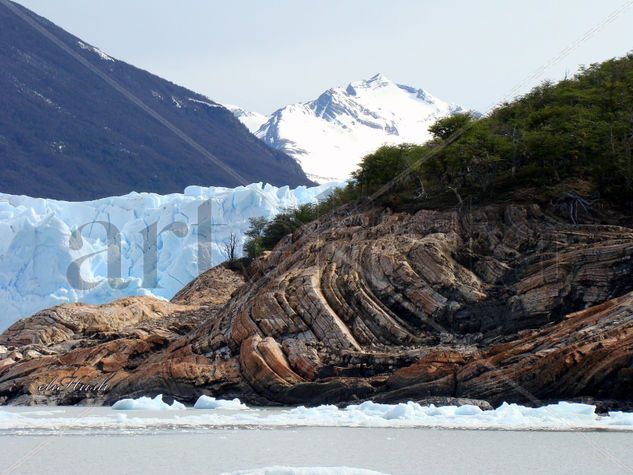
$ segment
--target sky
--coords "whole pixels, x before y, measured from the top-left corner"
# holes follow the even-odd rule
[[[525,92],[545,79],[560,79],[577,71],[579,65],[601,61],[633,50],[633,5],[604,24],[612,13],[632,0],[533,0],[526,2],[499,0],[259,0],[107,0],[17,0],[22,4],[110,55],[208,96],[213,100],[268,114],[289,103],[314,99],[326,89],[369,77],[379,72],[399,83],[421,88],[442,99],[484,112],[499,101]],[[598,30],[582,39],[592,29]]]

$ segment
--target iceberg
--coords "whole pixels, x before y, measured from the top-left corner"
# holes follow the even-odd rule
[[[152,398],[144,396],[136,399],[125,399],[118,401],[112,405],[112,410],[146,410],[151,411],[174,410],[185,410],[185,405],[175,400],[174,400],[171,406],[162,400],[162,393]]]
[[[116,434],[127,431],[142,433],[176,429],[194,431],[202,431],[219,428],[288,428],[311,427],[416,428],[567,431],[592,430],[633,431],[633,413],[613,411],[605,415],[596,414],[594,405],[563,402],[535,408],[505,403],[493,410],[482,410],[474,406],[424,406],[411,401],[398,404],[380,404],[369,401],[341,408],[330,405],[313,407],[277,408],[259,408],[255,410],[221,411],[205,411],[183,406],[179,401],[170,406],[159,396],[154,398],[144,397],[119,401],[111,408],[92,408],[89,412],[81,407],[56,408],[55,415],[45,411],[29,412],[28,408],[9,408],[0,411],[0,431],[7,433],[19,433],[24,430],[42,434],[62,430],[71,433],[87,433],[95,429],[108,433]],[[248,408],[240,402],[215,400],[221,410],[223,403],[242,409]],[[152,411],[151,415],[140,412],[128,417],[124,410]]]
[[[51,306],[75,302],[98,304],[129,296],[147,295],[168,299],[203,271],[226,260],[224,245],[234,234],[240,253],[250,218],[259,217],[271,218],[283,210],[322,199],[341,183],[331,183],[315,187],[278,187],[258,183],[234,188],[191,186],[180,193],[161,195],[150,193],[135,193],[85,202],[69,202],[0,193],[0,302],[4,311],[0,314],[0,332],[19,319]]]
[[[213,397],[202,395],[198,399],[194,405],[194,409],[216,409],[235,410],[239,410],[248,409],[248,407],[244,404],[237,398],[230,400],[219,400]]]

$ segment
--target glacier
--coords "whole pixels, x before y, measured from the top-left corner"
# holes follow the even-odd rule
[[[240,253],[250,218],[263,216],[269,218],[283,210],[323,199],[338,183],[329,183],[314,187],[300,187],[293,189],[256,183],[235,188],[190,186],[181,193],[162,195],[150,193],[133,193],[86,202],[70,202],[5,194],[0,195],[0,332],[17,320],[49,307],[70,302],[103,303],[124,297],[146,295],[169,299],[202,271],[227,259],[222,247],[232,233],[236,235]],[[118,232],[120,244],[120,272],[108,265],[108,225]],[[82,285],[71,284],[68,277],[71,264],[80,262],[85,258],[79,267]],[[157,258],[150,267],[156,271],[148,283],[144,260],[151,248]],[[210,234],[201,243],[199,216],[203,212]],[[204,267],[199,266],[198,255],[204,259]],[[153,230],[156,239],[148,238]]]

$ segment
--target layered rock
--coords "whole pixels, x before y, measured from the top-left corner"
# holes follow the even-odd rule
[[[227,302],[233,291],[243,283],[242,275],[222,267],[217,267],[202,275],[169,302],[147,297],[133,297],[102,305],[67,304],[43,311],[29,318],[16,322],[0,336],[0,345],[6,349],[0,356],[0,402],[64,404],[85,403],[100,403],[110,400],[109,396],[124,391],[143,393],[183,381],[195,380],[206,383],[222,379],[221,371],[239,375],[239,369],[229,365],[214,365],[215,377],[209,375],[210,365],[206,358],[186,355],[171,364],[153,364],[154,359],[179,338],[201,325],[205,320],[214,316],[222,305]],[[100,388],[96,391],[84,390],[75,382]],[[129,383],[129,375],[136,373],[133,379],[138,383]]]
[[[84,329],[93,323],[79,324],[84,349],[60,347],[58,333],[67,333],[58,307],[55,319],[45,312],[15,325],[0,340],[8,351],[36,350],[39,354],[0,367],[0,395],[5,401],[70,402],[74,396],[41,395],[34,384],[52,371],[91,372],[112,376],[109,390],[90,400],[107,402],[121,397],[162,392],[190,402],[201,394],[234,397],[258,404],[333,403],[370,399],[389,402],[435,398],[471,398],[498,403],[505,400],[536,404],[549,399],[596,398],[625,405],[633,399],[633,268],[633,230],[628,227],[594,223],[574,224],[537,206],[494,205],[467,210],[395,213],[382,209],[359,211],[344,208],[286,237],[268,256],[252,265],[250,281],[244,286],[236,274],[218,280],[210,274],[191,284],[170,304],[162,303],[149,317],[120,313],[118,318],[130,324],[108,323],[117,337],[100,343]],[[225,286],[237,291],[229,298],[228,290],[210,305],[200,295]],[[165,330],[165,322],[183,321],[191,331]],[[83,311],[84,315],[105,314],[104,308]],[[138,331],[150,322],[153,328],[141,338]],[[43,317],[55,328],[41,331]]]

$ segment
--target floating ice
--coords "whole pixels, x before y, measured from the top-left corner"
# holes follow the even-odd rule
[[[629,426],[633,427],[633,413],[626,413],[618,411],[609,412],[609,416],[615,425],[624,426]]]
[[[116,402],[112,407],[113,410],[149,410],[153,411],[172,410],[184,410],[185,406],[181,403],[175,400],[173,401],[172,406],[162,401],[162,393],[152,398],[143,396],[137,399],[124,399]]]
[[[215,409],[238,410],[248,409],[248,407],[244,404],[237,398],[230,400],[219,400],[213,397],[203,395],[199,397],[194,406],[195,409]]]
[[[223,246],[233,232],[238,237],[238,252],[242,252],[243,232],[249,227],[249,218],[262,216],[269,218],[284,209],[316,201],[338,185],[330,184],[317,187],[280,188],[260,183],[233,188],[190,186],[181,194],[160,195],[149,193],[136,193],[86,202],[69,202],[0,194],[0,332],[18,319],[52,306],[72,302],[103,303],[127,296],[148,295],[169,299],[186,284],[198,275],[198,250],[204,258],[206,267],[217,264],[226,259]],[[119,285],[112,285],[116,280],[108,280],[108,272],[119,271],[108,267],[106,230],[100,222],[113,224],[119,232],[121,259]],[[67,275],[70,264],[79,258],[94,254],[81,265],[81,277],[95,287],[80,290],[69,282]],[[156,280],[144,281],[144,248],[147,243],[156,243],[151,247],[156,250]],[[207,221],[210,239],[199,238],[199,214]],[[82,227],[81,242],[74,241],[76,249],[69,248],[71,233]],[[174,223],[182,223],[185,235],[174,233]],[[149,239],[147,231],[155,224],[156,239]],[[209,243],[198,246],[199,241]]]
[[[18,414],[13,413],[4,411],[0,411],[0,422],[14,421],[18,419],[22,418],[22,416]]]
[[[307,408],[303,406],[289,409],[264,409],[245,411],[213,411],[205,412],[190,408],[185,409],[179,402],[170,407],[158,397],[119,401],[112,409],[131,409],[160,410],[149,416],[131,415],[103,408],[95,408],[87,414],[77,412],[80,408],[64,408],[64,415],[29,413],[25,408],[13,408],[0,412],[0,432],[19,432],[23,431],[47,433],[53,430],[82,433],[91,430],[119,433],[123,431],[146,432],[175,429],[202,431],[209,429],[229,427],[233,428],[344,427],[480,429],[573,431],[578,430],[606,430],[633,431],[633,413],[612,412],[607,415],[596,415],[595,406],[566,402],[535,408],[505,403],[496,409],[484,411],[474,406],[422,406],[413,402],[397,404],[381,404],[370,402],[340,408],[329,405]],[[175,408],[182,409],[177,411],[163,410]]]

